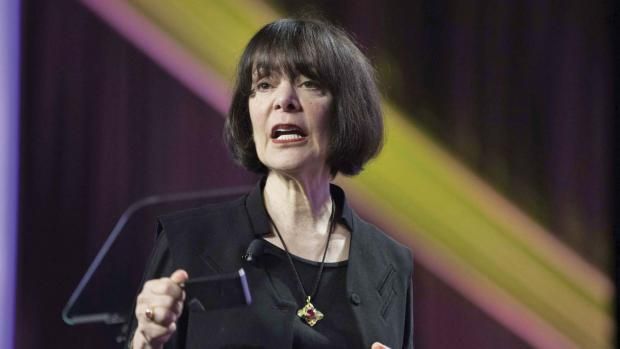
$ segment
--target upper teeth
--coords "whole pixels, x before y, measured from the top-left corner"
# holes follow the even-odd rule
[[[276,139],[288,140],[299,139],[303,138],[301,135],[297,134],[281,134],[277,136]]]

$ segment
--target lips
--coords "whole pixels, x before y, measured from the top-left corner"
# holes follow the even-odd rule
[[[305,140],[307,136],[306,132],[299,126],[292,124],[277,124],[272,128],[271,133],[271,139],[276,143],[282,143],[299,142]]]

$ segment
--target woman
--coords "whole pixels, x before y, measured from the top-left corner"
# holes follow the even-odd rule
[[[240,60],[232,104],[225,128],[225,137],[235,159],[246,168],[266,175],[252,192],[235,201],[160,217],[158,242],[145,276],[147,281],[137,299],[135,313],[137,321],[130,344],[135,348],[345,348],[412,348],[411,287],[412,259],[409,250],[385,236],[383,232],[360,219],[347,204],[342,190],[329,182],[338,174],[356,175],[366,162],[377,154],[382,144],[383,128],[379,97],[371,65],[343,31],[321,21],[284,19],[268,24],[251,39]],[[185,293],[180,285],[189,278],[234,271],[245,268],[253,299],[251,306],[217,310],[184,309]],[[263,252],[252,262],[240,258],[251,242],[257,240],[263,244]]]

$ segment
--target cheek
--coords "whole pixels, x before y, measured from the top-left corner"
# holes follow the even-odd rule
[[[259,125],[252,118],[252,136],[256,150],[256,151],[259,156],[260,157],[263,152],[263,148],[265,147],[265,137],[264,133]]]
[[[265,138],[260,131],[254,128],[253,129],[253,140],[256,153],[257,156],[260,161],[264,163],[264,155],[266,146],[265,142]]]
[[[265,145],[265,137],[263,129],[263,125],[261,122],[260,114],[257,112],[256,108],[252,106],[251,102],[249,110],[251,124],[252,128],[252,138],[254,142],[255,150],[258,157],[261,162],[263,161],[263,157]]]

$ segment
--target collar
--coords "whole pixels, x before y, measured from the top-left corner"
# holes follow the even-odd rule
[[[270,229],[270,225],[264,202],[263,194],[263,190],[267,177],[263,177],[256,185],[252,191],[247,195],[245,205],[252,226],[253,232],[256,237],[261,237],[269,233]],[[330,183],[330,193],[336,205],[336,222],[345,224],[352,233],[354,226],[353,221],[353,214],[351,209],[347,203],[344,191],[336,185]]]

